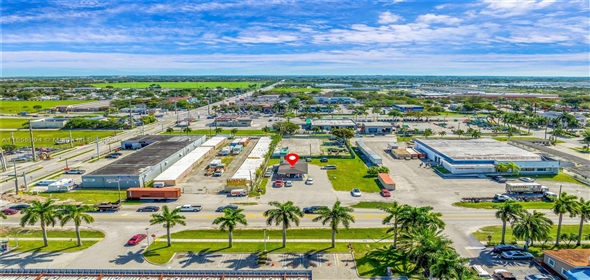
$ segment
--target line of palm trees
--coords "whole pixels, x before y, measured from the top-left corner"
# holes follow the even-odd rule
[[[505,243],[506,226],[509,222],[513,229],[513,235],[517,238],[525,240],[525,249],[535,241],[541,241],[549,239],[553,223],[544,213],[533,211],[532,213],[523,209],[522,205],[512,201],[505,201],[502,205],[494,206],[496,210],[495,216],[502,221],[502,229],[501,244]],[[581,244],[584,223],[590,221],[590,200],[585,200],[574,195],[570,195],[564,192],[555,200],[552,210],[553,214],[558,215],[557,233],[554,246],[559,247],[562,236],[561,232],[562,226],[563,215],[568,213],[570,217],[579,217],[580,219],[578,235],[576,235],[577,241],[576,246],[580,246]]]
[[[500,162],[495,165],[495,170],[500,173],[506,173],[510,171],[512,174],[517,175],[520,173],[521,169],[522,168],[515,163],[513,162]]]

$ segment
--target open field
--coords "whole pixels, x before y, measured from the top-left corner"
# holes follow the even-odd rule
[[[315,88],[274,88],[274,89],[267,91],[266,91],[262,94],[281,93],[303,93],[315,91],[318,92],[322,90]]]
[[[84,250],[92,246],[98,242],[96,241],[83,241],[82,246],[78,247],[77,245],[76,238],[72,238],[72,241],[52,240],[48,240],[48,246],[44,248],[42,240],[36,241],[28,241],[20,240],[18,243],[18,248],[14,251],[21,252],[53,252],[66,253],[79,251]],[[9,242],[9,246],[13,247],[17,244],[13,238]]]
[[[68,192],[50,193],[39,193],[39,196],[47,197],[51,197],[53,199],[58,199],[63,201],[68,200],[76,202],[81,202],[85,204],[94,204],[104,202],[113,202],[118,200],[118,190],[108,190],[77,190]],[[125,190],[121,190],[121,199],[125,201],[126,195]],[[132,201],[130,202],[124,202],[122,203],[137,204],[142,202],[137,201]]]
[[[149,88],[150,85],[155,84],[159,84],[163,88],[176,88],[180,89],[187,88],[214,88],[218,87],[227,88],[242,88],[247,89],[249,85],[255,85],[259,86],[260,83],[250,82],[127,82],[123,83],[107,83],[93,84],[92,87],[106,88],[106,86],[111,86],[114,88]]]
[[[381,192],[377,182],[377,178],[373,177],[367,177],[367,167],[362,160],[358,156],[354,159],[349,159],[329,158],[328,162],[324,163],[320,163],[316,161],[311,163],[321,166],[330,165],[336,165],[338,169],[331,170],[327,170],[327,174],[335,191],[349,191],[354,188],[359,188],[362,192],[373,193]]]
[[[18,231],[24,231],[19,233],[18,232],[18,237],[27,238],[42,238],[42,233],[40,229],[25,229],[18,227],[14,227],[7,230],[0,230],[0,237],[13,237]],[[47,233],[48,238],[76,238],[76,232],[71,230],[59,230],[49,229]],[[104,238],[105,234],[101,231],[95,230],[80,230],[81,238]]]
[[[502,225],[496,226],[488,226],[481,228],[477,231],[473,233],[476,239],[480,241],[488,241],[487,237],[490,235],[492,236],[492,242],[498,243],[501,241],[501,237]],[[579,225],[562,225],[561,234],[568,234],[572,233],[577,234],[579,229]],[[517,239],[513,236],[512,229],[508,224],[506,231],[506,243]],[[550,234],[551,240],[555,240],[557,229],[557,225],[554,225],[551,230]],[[587,236],[590,232],[590,225],[584,225],[582,236]],[[502,222],[498,220],[498,224]],[[518,241],[523,241],[522,239]]]
[[[375,209],[388,207],[392,205],[392,203],[382,202],[360,202],[356,204],[351,206],[351,207],[356,208],[364,208]]]
[[[386,233],[387,228],[352,228],[348,229],[340,229],[336,239],[379,239],[390,238],[390,234]],[[219,230],[186,230],[171,234],[173,239],[227,239],[227,232],[222,232]],[[288,239],[331,239],[331,229],[319,229],[289,229],[287,233]],[[238,229],[233,232],[234,239],[259,239],[263,238],[263,229]],[[282,230],[266,230],[266,235],[271,239],[278,239],[282,238]],[[159,238],[165,239],[165,235]]]
[[[55,143],[58,139],[69,138],[69,130],[34,130],[33,135],[36,147],[58,147]],[[72,137],[75,139],[88,137],[88,141],[90,142],[94,141],[97,135],[100,139],[112,136],[115,131],[103,130],[72,130]],[[30,145],[30,135],[28,130],[14,131],[15,144],[17,147],[28,146]],[[1,137],[0,145],[11,144],[11,132],[7,131],[0,131],[0,139]],[[69,147],[69,144],[63,144],[62,147]],[[75,145],[83,144],[80,142],[75,142]]]
[[[502,204],[498,202],[458,202],[453,204],[455,206],[468,208],[481,209],[493,209],[493,206],[498,206]],[[522,209],[551,209],[555,203],[551,202],[544,202],[541,201],[537,202],[516,202],[524,207]]]
[[[28,123],[29,118],[0,118],[0,129],[20,129],[24,128],[22,124]]]
[[[42,106],[41,110],[61,105],[71,105],[84,103],[93,102],[92,100],[57,100],[35,101],[18,101],[2,100],[0,103],[0,114],[16,114],[20,112],[26,111],[30,113],[38,111],[32,107],[38,105]],[[28,108],[24,108],[25,105]]]

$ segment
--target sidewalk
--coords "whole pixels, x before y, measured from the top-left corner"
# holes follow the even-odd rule
[[[15,238],[12,236],[8,236],[10,237],[3,237],[0,239],[9,239],[12,237],[13,240],[26,241],[41,241],[44,239],[42,238],[31,238],[21,237]],[[59,241],[66,241],[77,240],[76,237],[71,237],[73,238],[47,238],[49,242],[50,241],[52,240]],[[104,238],[81,238],[82,241],[100,241]]]
[[[393,239],[384,239],[380,240],[366,239],[336,239],[335,242],[338,243],[366,243],[370,242],[379,243],[393,243]],[[174,239],[174,238],[170,240],[173,242],[220,242],[224,243],[228,242],[228,239]],[[288,242],[307,243],[330,243],[333,241],[330,239],[287,239]],[[264,239],[233,239],[233,242],[241,243],[242,242],[264,242]],[[266,242],[273,243],[281,243],[283,239],[267,239]],[[167,242],[166,237],[156,238],[156,242]]]

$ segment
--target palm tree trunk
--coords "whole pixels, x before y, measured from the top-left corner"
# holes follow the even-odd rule
[[[502,233],[501,244],[505,244],[505,240],[506,226],[506,221],[503,221]]]
[[[335,248],[335,237],[336,233],[335,229],[332,229],[332,248]]]
[[[229,248],[232,248],[233,246],[233,232],[231,231],[229,231]]]
[[[562,213],[559,215],[558,226],[556,240],[555,246],[559,246],[561,230],[562,220],[563,215]]]
[[[283,240],[283,248],[287,247],[286,246],[286,226],[284,222],[283,224],[282,234]]]
[[[393,248],[396,248],[397,238],[397,222],[394,226],[394,235]]]
[[[79,225],[77,224],[75,224],[75,228],[77,240],[78,246],[82,246],[82,243],[80,234]]]
[[[576,246],[580,246],[581,244],[582,233],[583,229],[583,225],[584,221],[583,217],[580,219],[580,223],[578,235],[578,239],[576,245]]]
[[[170,231],[170,227],[168,224],[167,229],[167,242],[169,248],[171,245],[171,236]]]
[[[43,236],[44,247],[47,247],[48,245],[47,235],[45,222],[43,221],[41,221],[42,236]]]

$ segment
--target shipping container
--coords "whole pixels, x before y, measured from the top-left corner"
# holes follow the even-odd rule
[[[243,146],[242,145],[238,145],[234,147],[233,146],[232,153],[233,154],[238,154],[243,150]]]
[[[230,143],[231,148],[232,147],[239,145],[240,139],[236,139],[234,140]]]
[[[246,138],[242,138],[238,141],[238,145],[247,146],[250,141],[250,137],[244,137]]]
[[[389,190],[395,190],[396,185],[395,183],[390,177],[387,173],[379,173],[378,175],[378,179],[380,183],[381,183],[383,187]]]
[[[126,190],[127,194],[127,199],[176,199],[181,196],[181,192],[180,188],[130,188]]]

